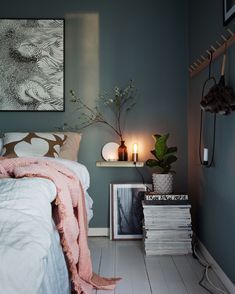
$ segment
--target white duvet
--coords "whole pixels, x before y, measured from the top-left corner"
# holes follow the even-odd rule
[[[36,294],[40,287],[45,271],[43,264],[43,259],[47,257],[51,244],[53,229],[51,211],[51,202],[55,199],[56,193],[56,188],[51,180],[39,178],[24,178],[22,179],[0,179],[0,293],[9,294]],[[87,189],[89,185],[89,175],[87,171],[88,176],[83,174],[82,185]],[[88,209],[92,206],[92,201],[88,195],[86,201]],[[75,172],[82,173],[77,170],[80,169],[85,170],[81,164]]]

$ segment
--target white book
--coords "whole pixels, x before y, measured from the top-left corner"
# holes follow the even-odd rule
[[[149,205],[144,204],[144,202],[142,202],[143,208],[146,209],[157,209],[155,210],[160,209],[187,209],[191,208],[191,204],[175,205],[151,205],[147,204]]]
[[[167,221],[168,220],[178,220],[176,219],[181,220],[179,219],[184,220],[191,219],[191,216],[189,215],[171,215],[173,216],[169,215],[156,215],[152,214],[154,215],[144,215],[144,218],[147,219],[163,220]]]
[[[177,249],[179,250],[172,249],[174,250],[170,249],[161,249],[159,250],[145,250],[146,256],[157,255],[179,255],[190,254],[192,253],[192,249]]]
[[[166,243],[162,243],[156,244],[158,243],[152,244],[147,244],[149,243],[145,244],[145,250],[176,250],[174,251],[179,250],[190,251],[191,249],[191,244],[175,244],[171,243],[167,244]]]
[[[177,226],[182,225],[189,225],[191,224],[191,220],[190,219],[184,220],[179,220],[181,219],[175,220],[177,219],[173,220],[169,220],[159,219],[158,220],[154,219],[146,219],[144,220],[145,226],[148,225],[157,225],[159,226],[164,225],[162,226],[169,225],[173,225]]]
[[[146,238],[144,239],[146,244],[149,244],[157,242],[160,240],[162,241],[160,242],[167,242],[165,243],[170,242],[191,242],[192,240],[192,238],[188,237],[190,238],[178,238],[174,237],[170,238],[156,238],[152,237],[150,238]]]
[[[149,209],[151,210],[143,210],[144,215],[189,215],[191,214],[189,209],[161,209],[163,208],[156,210]]]
[[[191,205],[180,206],[176,205],[173,206],[169,205],[147,205],[147,207],[145,206],[143,206],[143,211],[146,212],[159,212],[164,211],[175,212],[190,211],[191,207]]]
[[[170,215],[191,215],[190,210],[184,210],[178,209],[180,210],[174,210],[161,209],[157,210],[147,210],[149,211],[143,210],[144,215],[167,215],[165,214]]]
[[[179,225],[177,226],[172,224],[172,225],[165,224],[163,225],[159,225],[161,226],[154,224],[150,224],[152,225],[147,224],[147,226],[145,223],[145,229],[150,230],[170,230],[187,229],[191,229],[192,225],[191,224],[185,225]]]
[[[192,237],[192,230],[144,230],[144,237],[149,240],[184,240],[191,239]]]

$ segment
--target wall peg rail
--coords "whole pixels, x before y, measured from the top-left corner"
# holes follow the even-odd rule
[[[207,56],[202,55],[195,61],[190,65],[188,69],[190,74],[190,77],[193,77],[209,65],[211,52],[213,53],[212,60],[216,59],[221,55],[230,47],[235,43],[235,34],[232,30],[228,28],[227,30],[228,36],[221,35],[221,37],[222,41],[216,41],[216,45],[211,45],[209,49],[207,51],[206,49]]]

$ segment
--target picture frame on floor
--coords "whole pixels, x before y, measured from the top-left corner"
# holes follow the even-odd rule
[[[150,184],[134,183],[121,183],[119,184],[111,184],[110,187],[110,239],[113,240],[136,239],[142,239],[143,235],[142,231],[143,221],[143,214],[142,201],[144,198],[144,193],[148,188],[152,189]]]
[[[224,26],[228,24],[235,15],[235,0],[223,0],[223,20]]]
[[[9,111],[26,112],[30,111],[37,112],[61,112],[65,111],[64,86],[64,50],[65,46],[64,29],[64,19],[48,19],[36,18],[24,19],[19,18],[15,19],[0,19],[0,57],[1,61],[0,68],[1,75],[0,86],[0,111]]]

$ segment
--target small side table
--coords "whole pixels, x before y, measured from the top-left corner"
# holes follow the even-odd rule
[[[171,255],[188,254],[192,253],[192,235],[191,216],[190,212],[191,206],[188,201],[188,195],[182,194],[159,195],[152,192],[145,192],[145,200],[143,200],[144,223],[143,227],[144,239],[144,244],[146,255]]]

